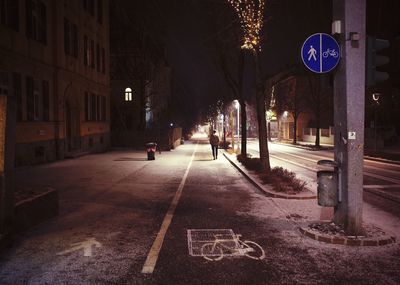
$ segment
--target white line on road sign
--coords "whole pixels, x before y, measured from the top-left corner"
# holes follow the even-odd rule
[[[144,264],[142,269],[142,273],[147,274],[152,274],[154,270],[161,248],[167,231],[171,222],[176,208],[182,193],[182,191],[195,155],[199,143],[197,143],[188,166],[179,186],[177,191],[173,199],[159,231],[155,240],[149,252],[146,260]]]
[[[320,34],[320,52],[319,56],[320,64],[320,72],[322,72],[322,63],[323,65],[322,58],[322,34]]]

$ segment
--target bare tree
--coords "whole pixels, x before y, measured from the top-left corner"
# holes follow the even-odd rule
[[[264,14],[265,0],[227,0],[235,10],[240,21],[243,33],[243,43],[241,49],[250,51],[252,62],[255,66],[256,80],[256,90],[255,94],[257,110],[257,116],[259,136],[260,161],[262,170],[269,172],[271,168],[270,169],[269,153],[267,141],[266,110],[266,103],[269,103],[270,98],[266,98],[265,93],[265,84],[262,75],[260,53],[260,35],[264,20]]]

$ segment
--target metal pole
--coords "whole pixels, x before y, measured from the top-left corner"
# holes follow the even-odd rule
[[[374,148],[375,152],[377,149],[377,105],[375,105],[374,108],[374,141],[375,139]]]
[[[365,46],[366,32],[365,28],[366,6],[366,0],[333,0],[333,21],[340,21],[342,27],[338,38],[341,46],[342,58],[335,75],[334,90],[335,143],[335,161],[339,164],[340,170],[340,185],[339,185],[341,201],[334,211],[334,219],[335,223],[343,225],[347,234],[358,235],[362,234],[363,178],[364,125],[365,85]]]

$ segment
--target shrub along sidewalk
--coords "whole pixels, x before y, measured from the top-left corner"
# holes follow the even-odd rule
[[[308,199],[316,199],[316,194],[306,187],[306,182],[296,178],[294,173],[288,171],[282,168],[275,168],[269,173],[262,173],[261,170],[259,159],[255,158],[247,158],[243,160],[240,155],[236,156],[236,154],[229,154],[229,152],[225,152],[224,155],[230,162],[233,165],[253,184],[267,195],[274,198],[293,199],[297,199],[301,200]],[[244,160],[246,162],[239,162]]]

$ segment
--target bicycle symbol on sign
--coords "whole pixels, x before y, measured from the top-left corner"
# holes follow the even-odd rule
[[[205,243],[201,248],[201,254],[206,260],[213,261],[219,261],[224,257],[224,252],[228,252],[225,255],[244,256],[257,260],[261,260],[265,258],[265,252],[260,245],[252,241],[245,240],[245,241],[240,240],[241,235],[239,234],[233,235],[233,239],[222,239],[220,234],[214,235],[215,239],[213,242]],[[232,248],[232,242],[235,245]]]
[[[340,55],[339,54],[335,49],[329,49],[329,48],[324,52],[323,51],[322,56],[325,58],[329,57],[327,56],[331,56],[335,58],[336,58]]]

